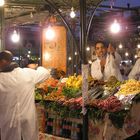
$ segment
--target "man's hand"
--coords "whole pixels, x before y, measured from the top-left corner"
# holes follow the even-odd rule
[[[109,54],[114,54],[115,52],[115,48],[111,45],[113,44],[109,43],[108,50],[107,50]]]

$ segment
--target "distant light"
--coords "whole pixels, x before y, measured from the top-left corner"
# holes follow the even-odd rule
[[[89,51],[90,51],[90,47],[87,47],[86,50]]]
[[[28,51],[28,54],[31,54],[31,51]]]
[[[14,30],[13,34],[11,36],[11,40],[15,43],[19,42],[20,38],[20,35],[16,33],[18,32],[15,30]]]
[[[74,10],[73,6],[71,9],[70,16],[72,18],[74,18],[76,15],[74,11]]]
[[[111,32],[115,34],[119,32],[121,28],[119,22],[118,24],[117,20],[114,20],[114,22],[111,26],[110,28]]]
[[[123,48],[122,44],[119,44],[119,48],[122,49]]]
[[[92,64],[92,61],[90,60],[87,62],[90,64]]]
[[[134,57],[136,60],[138,56],[136,55]]]
[[[14,60],[19,60],[19,57],[14,56],[13,59]]]
[[[130,60],[130,63],[132,63],[132,60]]]
[[[49,53],[45,53],[45,59],[46,61],[50,60],[51,56]]]
[[[129,56],[129,53],[127,52],[126,51],[125,56]]]
[[[40,60],[40,57],[37,59]]]
[[[52,29],[54,28],[48,27],[45,34],[46,35],[46,39],[49,40],[53,40],[55,36],[55,31]]]
[[[3,6],[5,4],[4,0],[0,0],[0,6]]]
[[[75,55],[77,55],[77,52],[75,52]]]
[[[136,27],[138,28],[139,29],[140,29],[140,25]]]
[[[140,44],[138,44],[137,47],[138,48],[140,49]]]
[[[67,59],[70,61],[73,59],[70,57]]]
[[[29,58],[30,56],[28,53],[27,57]]]

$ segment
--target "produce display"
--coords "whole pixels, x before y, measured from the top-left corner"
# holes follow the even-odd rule
[[[111,76],[108,81],[105,82],[96,80],[89,77],[88,83],[89,85],[88,95],[88,99],[87,106],[94,107],[101,109],[108,112],[116,112],[126,108],[127,101],[128,100],[124,99],[125,101],[120,100],[117,95],[126,95],[139,94],[140,92],[140,81],[132,80],[127,80],[122,83],[119,81],[113,76]],[[82,92],[81,88],[82,84],[82,76],[80,75],[74,75],[59,80],[52,78],[47,79],[46,81],[38,85],[37,86],[36,95],[36,99],[43,99],[44,101],[55,102],[60,106],[64,106],[69,108],[70,109],[78,109],[82,108]],[[130,97],[128,101],[133,100]]]
[[[118,92],[116,93],[119,95],[125,95],[126,96],[132,94],[139,94],[140,92],[140,81],[137,81],[133,79],[132,79],[125,81],[124,84],[120,85],[120,88]]]
[[[118,79],[114,76],[111,76],[105,84],[104,87],[105,91],[106,90],[110,93],[111,93],[117,88],[121,85],[121,82],[117,80]]]
[[[113,112],[120,111],[123,107],[122,103],[116,98],[118,97],[112,96],[108,97],[107,99],[101,100],[103,99],[95,100],[89,104],[91,105],[89,106],[92,106],[97,107],[101,109],[109,112]]]

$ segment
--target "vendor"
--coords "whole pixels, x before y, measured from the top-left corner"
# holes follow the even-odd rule
[[[133,79],[140,80],[140,51],[139,49],[137,61],[136,62],[128,76],[130,78],[128,79]]]
[[[98,41],[97,43],[96,41],[95,48],[95,53],[97,57],[92,63],[91,68],[91,74],[94,79],[100,80],[104,80],[104,81],[108,80],[111,76],[115,76],[118,80],[122,81],[122,76],[119,69],[120,58],[119,53],[118,55],[116,51],[115,53],[115,50],[111,44],[110,43],[108,47],[107,47],[104,42],[100,41]]]

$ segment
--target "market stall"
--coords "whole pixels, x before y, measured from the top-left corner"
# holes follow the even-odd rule
[[[130,80],[119,82],[115,77],[111,77],[107,82],[101,82],[96,80],[89,77],[88,82],[89,86],[88,95],[89,99],[87,102],[87,107],[89,112],[88,115],[89,120],[88,129],[89,127],[88,134],[89,140],[101,140],[99,139],[115,140],[119,139],[122,140],[131,136],[137,133],[140,129],[140,114],[139,110],[140,104],[140,82],[135,80]],[[82,119],[82,93],[81,89],[82,79],[81,75],[75,75],[69,77],[58,80],[51,78],[41,84],[37,86],[36,93],[36,100],[40,100],[41,108],[40,114],[42,114],[40,121],[40,130],[43,132],[40,135],[40,139],[59,139],[66,138],[64,139],[82,140],[82,128],[83,124]]]

